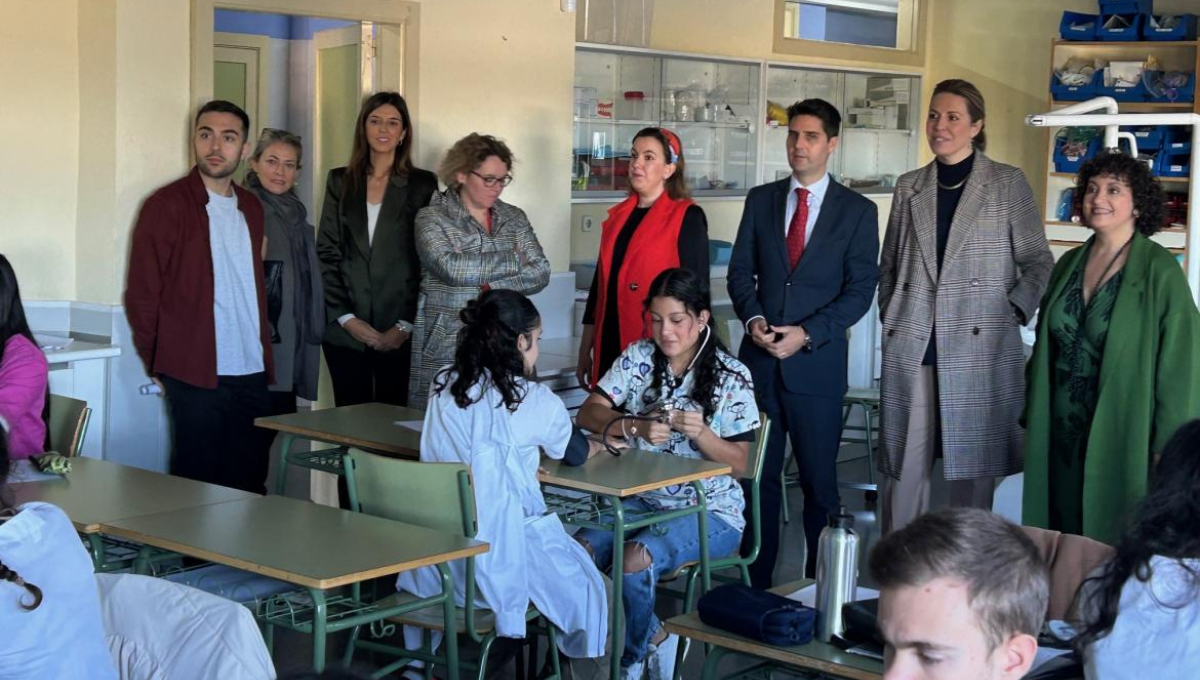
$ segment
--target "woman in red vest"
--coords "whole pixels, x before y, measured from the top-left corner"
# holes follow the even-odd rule
[[[674,268],[690,269],[707,283],[709,267],[707,222],[703,210],[690,199],[684,176],[685,165],[680,140],[676,134],[664,128],[644,128],[634,137],[629,168],[630,197],[609,210],[609,215],[603,224],[599,256],[584,315],[577,374],[581,386],[590,390],[608,370],[617,356],[632,342],[649,336],[649,328],[644,319],[644,304],[649,285],[662,271]]]

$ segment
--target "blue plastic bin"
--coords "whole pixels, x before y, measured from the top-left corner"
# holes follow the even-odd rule
[[[1094,96],[1108,96],[1112,97],[1119,102],[1144,102],[1149,95],[1143,83],[1139,82],[1135,85],[1128,87],[1104,86],[1103,70],[1097,72],[1096,77],[1096,83],[1094,89]]]
[[[1161,149],[1163,145],[1165,129],[1165,126],[1120,126],[1121,132],[1131,132],[1136,137],[1139,151],[1151,151]]]
[[[1145,85],[1146,75],[1143,76],[1143,88],[1145,91],[1145,101],[1160,103],[1191,103],[1195,101],[1196,78],[1194,72],[1188,75],[1187,83],[1183,86],[1176,89],[1172,98],[1171,94],[1156,95],[1152,93],[1148,86]]]
[[[1162,147],[1167,154],[1189,154],[1192,147],[1192,131],[1190,127],[1182,126],[1166,126],[1164,131]]]
[[[1096,39],[1100,41],[1127,42],[1142,40],[1142,33],[1147,15],[1141,14],[1107,13],[1102,15],[1096,31]],[[1106,28],[1105,24],[1114,16],[1120,16],[1129,21],[1129,25],[1121,28]]]
[[[1096,32],[1099,25],[1100,18],[1099,14],[1088,14],[1076,12],[1065,11],[1060,22],[1060,35],[1063,40],[1078,41],[1096,41]]]
[[[1153,26],[1158,17],[1149,17],[1144,21],[1143,30],[1143,39],[1149,41],[1192,41],[1197,39],[1197,16],[1193,14],[1178,15],[1181,19],[1179,25],[1173,28],[1157,28]]]
[[[1051,74],[1050,92],[1054,101],[1085,101],[1096,96],[1096,86],[1102,82],[1102,73],[1098,69],[1090,82],[1082,85],[1067,85],[1060,82],[1056,74]]]
[[[1090,159],[1096,155],[1100,147],[1101,142],[1100,138],[1094,138],[1089,141],[1084,155],[1078,158],[1073,159],[1065,155],[1062,150],[1063,144],[1063,140],[1056,140],[1053,158],[1055,168],[1055,172],[1064,173],[1073,173],[1078,171],[1086,161]]]
[[[1153,14],[1153,0],[1099,0],[1099,9],[1102,14],[1129,14],[1138,13]]]
[[[710,239],[709,244],[710,265],[719,266],[729,264],[733,244],[727,241]]]
[[[1177,154],[1169,153],[1164,151],[1158,155],[1155,174],[1160,177],[1186,177],[1190,176],[1190,154]]]

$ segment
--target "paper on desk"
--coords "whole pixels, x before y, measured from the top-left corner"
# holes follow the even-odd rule
[[[59,480],[64,478],[60,474],[44,473],[38,470],[36,466],[29,459],[23,459],[17,461],[13,464],[7,479],[8,483],[36,482],[50,480]]]
[[[56,335],[35,333],[34,339],[40,349],[45,350],[59,350],[64,349],[72,344],[73,339],[69,337]]]
[[[413,420],[411,421],[395,421],[395,425],[418,432],[422,432],[423,420]]]
[[[816,604],[816,585],[815,582],[790,594],[787,598],[807,606],[815,608]],[[855,601],[875,599],[879,597],[879,591],[872,589],[859,586],[856,590]]]

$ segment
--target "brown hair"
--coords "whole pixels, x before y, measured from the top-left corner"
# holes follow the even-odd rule
[[[390,105],[396,108],[400,114],[404,134],[395,151],[392,170],[392,174],[402,176],[406,175],[413,170],[411,155],[414,132],[411,118],[405,99],[397,92],[379,92],[371,96],[364,101],[357,118],[351,154],[347,167],[343,191],[344,195],[352,187],[365,186],[367,177],[371,173],[370,156],[370,147],[367,141],[365,128],[368,116],[381,106]]]
[[[249,159],[257,163],[267,148],[276,143],[284,143],[290,146],[297,152],[297,171],[302,168],[303,147],[301,138],[297,135],[286,130],[271,128],[264,128],[257,141],[256,146]]]
[[[1040,630],[1049,604],[1049,576],[1047,566],[1033,543],[1020,528],[995,514],[978,508],[953,508],[922,516],[878,542],[869,557],[870,574],[881,590],[919,586],[939,578],[951,578],[966,584],[969,606],[992,650],[1013,634],[1020,633],[1036,636]]]
[[[493,136],[473,132],[459,140],[448,150],[438,169],[438,176],[448,188],[456,191],[460,185],[457,179],[459,173],[465,174],[477,170],[490,156],[497,156],[510,172],[514,161],[514,157],[508,146],[501,140]]]
[[[652,138],[658,141],[662,147],[664,161],[671,162],[672,155],[674,155],[676,168],[674,172],[664,183],[666,194],[673,200],[685,199],[690,197],[690,193],[686,183],[685,174],[685,161],[681,142],[678,142],[678,152],[676,153],[669,140],[669,136],[679,139],[674,133],[664,128],[649,127],[641,130],[635,135],[631,144],[640,138]],[[629,193],[633,193],[632,187]]]
[[[960,79],[948,79],[940,82],[936,85],[930,99],[942,93],[957,95],[961,97],[966,101],[968,113],[972,122],[983,121],[979,132],[972,140],[974,148],[981,152],[986,151],[986,111],[984,97],[976,86],[968,81]]]

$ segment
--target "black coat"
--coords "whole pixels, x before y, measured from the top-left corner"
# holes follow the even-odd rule
[[[417,212],[428,204],[437,187],[437,178],[428,171],[415,169],[407,176],[393,175],[385,193],[372,244],[368,239],[366,193],[366,186],[357,187],[343,198],[343,184],[346,171],[344,167],[330,171],[326,184],[326,193],[321,213],[316,246],[322,269],[328,322],[324,342],[360,351],[365,348],[338,324],[337,319],[350,312],[379,331],[385,331],[401,320],[412,322],[416,313],[421,271],[415,240],[414,220]]]

